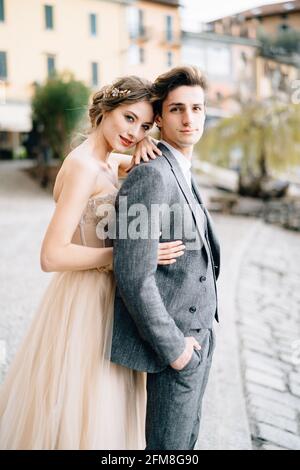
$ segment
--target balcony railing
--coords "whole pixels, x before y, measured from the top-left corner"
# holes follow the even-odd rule
[[[148,41],[151,37],[151,29],[142,25],[139,26],[139,27],[132,29],[129,30],[129,35],[131,40],[134,40],[139,42],[143,42]]]
[[[182,42],[181,39],[181,33],[177,31],[171,31],[167,30],[163,32],[161,36],[161,41],[162,45],[165,45],[169,47],[180,47]]]

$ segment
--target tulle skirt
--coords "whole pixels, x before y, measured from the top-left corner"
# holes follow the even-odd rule
[[[114,364],[109,361],[112,335],[115,283],[112,271],[99,273],[96,269],[87,271],[58,273],[54,275],[26,336],[9,370],[0,392],[0,449],[145,449],[146,377],[145,373],[134,371]]]

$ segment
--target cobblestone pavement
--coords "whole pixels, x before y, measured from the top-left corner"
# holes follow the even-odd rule
[[[31,178],[24,173],[23,169],[33,164],[25,161],[23,162],[0,162],[0,294],[0,370],[2,379],[10,362],[16,351],[33,315],[37,308],[43,292],[48,284],[51,274],[41,272],[39,260],[39,255],[41,243],[54,206],[50,195],[39,187]]]
[[[300,450],[300,234],[260,223],[249,244],[240,271],[237,293],[238,326],[245,392],[254,448],[267,450],[286,449]]]

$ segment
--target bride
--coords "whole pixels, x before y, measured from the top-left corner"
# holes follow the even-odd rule
[[[150,146],[147,135],[153,124],[154,117],[151,103],[151,82],[130,75],[121,79],[95,93],[89,112],[91,123],[91,131],[87,139],[66,157],[56,180],[53,194],[56,207],[45,236],[41,251],[41,265],[43,270],[55,272],[24,340],[9,370],[0,392],[0,449],[141,449],[145,447],[144,433],[146,401],[145,374],[115,365],[109,361],[111,342],[115,285],[112,269],[113,247],[98,238],[96,232],[101,204],[114,204],[118,188],[118,174],[142,159],[148,161],[147,151],[152,159],[161,152],[154,145]],[[180,241],[159,245],[158,264],[171,264],[183,253],[182,245]],[[134,157],[121,154],[126,150],[140,143]]]

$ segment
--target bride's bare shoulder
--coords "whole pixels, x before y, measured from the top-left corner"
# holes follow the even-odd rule
[[[63,177],[71,176],[78,173],[82,173],[86,176],[88,175],[97,177],[99,171],[99,167],[96,161],[92,158],[89,155],[85,148],[81,145],[75,148],[65,157],[63,164],[60,170],[62,173]]]
[[[74,181],[82,181],[82,184],[89,184],[93,185],[96,181],[99,173],[99,168],[95,161],[87,156],[83,151],[76,148],[69,153],[65,158],[61,167],[57,175],[53,191],[53,195],[55,200],[56,200],[61,191],[64,184],[69,181],[71,184],[73,180]]]

